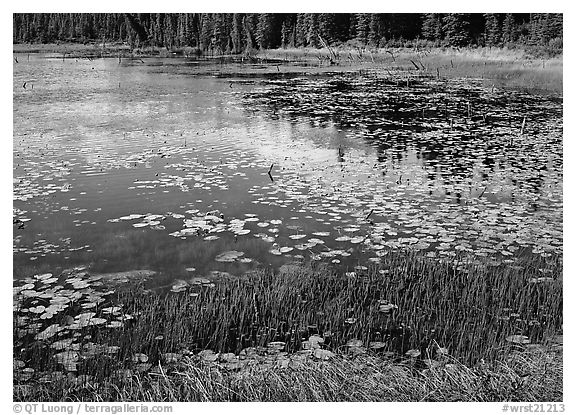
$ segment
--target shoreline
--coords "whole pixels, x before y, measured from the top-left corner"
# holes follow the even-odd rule
[[[168,285],[153,287],[148,281],[157,271],[141,270],[99,273],[86,266],[67,269],[39,268],[13,281],[13,400],[18,401],[353,401],[562,401],[563,255],[540,256],[534,252],[512,267],[480,258],[476,261],[434,261],[422,254],[401,252],[383,256],[380,265],[358,266],[354,272],[336,272],[326,266],[295,262],[277,271],[262,267],[236,277],[223,271],[213,276],[194,269]],[[336,71],[369,71],[410,81],[419,75],[443,80],[466,77],[483,80],[488,86],[498,81],[511,88],[539,88],[554,94],[562,91],[562,59],[535,60],[507,51],[442,51],[384,50],[368,53],[346,50],[292,50],[265,50],[246,57],[246,66],[213,65],[221,75],[246,71],[329,73]],[[105,49],[97,45],[52,45],[61,52],[49,52],[51,46],[28,45],[29,49],[16,53],[13,64],[26,65],[25,53],[59,53],[58,58],[148,58],[119,45]],[[166,50],[150,57],[170,58]],[[225,57],[198,57],[205,60],[231,58]]]
[[[373,70],[378,71],[400,70],[409,74],[451,79],[459,78],[480,79],[487,86],[509,87],[515,89],[535,90],[563,95],[563,56],[542,59],[531,57],[523,49],[489,48],[438,48],[417,50],[408,48],[354,49],[347,47],[336,47],[328,49],[285,49],[255,50],[247,53],[235,55],[214,55],[203,53],[194,48],[184,48],[172,50],[149,47],[132,51],[128,45],[120,44],[67,44],[13,44],[13,54],[62,54],[64,58],[186,58],[209,61],[225,59],[240,63],[266,65],[270,65],[270,70],[277,70],[276,65],[283,65],[283,71],[290,71],[290,67],[304,66],[312,72]]]
[[[316,358],[312,355],[296,354],[272,363],[260,362],[241,370],[235,370],[225,354],[210,354],[186,356],[176,363],[171,355],[146,373],[124,369],[103,382],[90,375],[71,377],[59,372],[45,373],[43,381],[33,385],[14,381],[13,400],[17,402],[97,401],[102,402],[124,402],[129,401],[152,402],[280,402],[287,401],[310,402],[526,402],[560,402],[564,401],[563,384],[563,344],[553,343],[545,346],[515,351],[495,364],[470,367],[447,355],[441,360],[418,360],[410,358],[403,362],[397,362],[371,354],[339,354],[329,359]]]
[[[178,280],[168,293],[151,292],[145,288],[146,275],[152,278],[154,272],[137,271],[98,275],[85,268],[64,271],[61,275],[44,274],[29,278],[24,286],[15,288],[14,400],[31,401],[89,400],[108,401],[128,400],[213,401],[310,400],[411,401],[551,401],[562,400],[563,346],[561,331],[562,280],[558,263],[551,270],[550,276],[539,280],[537,269],[544,263],[536,257],[520,271],[503,267],[490,270],[473,267],[461,271],[414,256],[396,255],[380,269],[369,269],[353,276],[335,274],[325,267],[293,266],[282,271],[258,270],[248,278],[228,276],[212,281],[196,277],[187,282]],[[55,290],[54,317],[46,321],[30,309],[48,285]],[[62,303],[59,298],[70,290],[78,292],[75,303]],[[531,315],[534,304],[542,305],[547,315]],[[38,317],[46,328],[30,331]],[[346,380],[356,387],[346,391],[338,387]],[[526,325],[525,336],[517,334],[516,325]],[[98,303],[97,307],[85,309],[84,300]],[[440,311],[432,323],[433,310]],[[482,323],[482,333],[473,328]],[[303,386],[292,389],[290,383]],[[538,325],[528,325],[529,318]]]

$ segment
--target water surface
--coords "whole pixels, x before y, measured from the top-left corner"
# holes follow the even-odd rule
[[[62,59],[39,55],[14,63],[14,173],[14,277],[22,277],[41,270],[87,265],[97,273],[151,268],[170,280],[194,275],[211,277],[216,269],[238,275],[261,264],[276,267],[295,261],[323,261],[347,269],[359,264],[366,265],[397,249],[417,250],[430,257],[444,258],[460,254],[488,258],[495,264],[511,262],[532,252],[545,257],[562,251],[562,100],[554,97],[481,87],[481,82],[428,79],[405,73],[319,74],[283,73],[273,65],[268,75],[242,64],[228,64],[224,75],[221,65],[177,59],[113,60]]]

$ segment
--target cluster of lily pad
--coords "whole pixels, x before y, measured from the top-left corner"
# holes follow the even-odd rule
[[[101,330],[121,330],[134,316],[123,311],[122,305],[114,301],[115,286],[131,281],[150,277],[156,273],[149,271],[141,271],[122,273],[98,274],[89,275],[84,266],[62,272],[58,277],[48,273],[35,275],[24,279],[19,286],[14,286],[13,306],[15,315],[14,346],[27,348],[32,344],[38,344],[53,351],[51,358],[66,371],[77,371],[78,364],[99,354],[114,356],[120,347],[99,344],[92,341],[91,327]]]
[[[26,260],[63,253],[67,257],[77,250],[92,252],[91,244],[59,243],[47,235],[28,234],[29,221],[52,215],[78,215],[71,224],[81,228],[106,221],[139,229],[164,232],[181,240],[245,242],[255,238],[270,245],[256,256],[243,245],[232,249],[248,253],[242,259],[278,263],[275,258],[320,260],[349,266],[358,261],[378,262],[391,251],[400,249],[420,252],[425,256],[445,258],[463,254],[490,258],[494,264],[511,263],[531,252],[545,257],[562,252],[562,104],[558,99],[532,94],[486,88],[471,80],[446,81],[392,72],[388,74],[345,74],[266,80],[250,90],[239,88],[226,92],[228,123],[223,127],[171,130],[158,124],[158,132],[145,128],[106,138],[88,131],[81,144],[71,141],[59,148],[50,141],[58,139],[36,126],[29,132],[18,131],[15,139],[14,216],[14,253]],[[194,194],[195,200],[166,211],[150,209],[110,219],[101,206],[91,210],[81,205],[89,187],[104,174],[112,180],[127,169],[137,170],[122,183],[133,203],[164,192],[175,198]],[[232,250],[228,244],[214,256]],[[32,204],[41,197],[46,203]],[[245,121],[237,124],[239,114]]]
[[[497,259],[517,256],[529,251],[546,256],[562,251],[561,201],[562,197],[562,138],[561,103],[554,99],[522,93],[482,88],[470,81],[445,83],[431,79],[420,79],[407,86],[398,85],[385,76],[375,75],[369,77],[340,75],[333,78],[274,80],[245,97],[250,107],[267,112],[278,109],[281,115],[291,120],[306,118],[348,129],[355,139],[365,141],[375,148],[376,154],[362,154],[353,147],[338,149],[339,163],[334,158],[308,164],[306,158],[285,161],[292,169],[306,174],[292,174],[276,186],[286,194],[306,194],[300,200],[305,210],[319,214],[332,208],[347,208],[369,218],[374,226],[367,226],[362,241],[368,249],[385,254],[391,247],[426,251],[429,256],[455,255],[455,251],[468,252]],[[529,118],[529,127],[519,135],[523,117]]]
[[[486,350],[486,346],[466,343],[479,335],[453,317],[470,305],[463,317],[470,321],[482,321],[492,329],[481,335],[494,344],[508,343],[512,347],[539,347],[537,342],[561,323],[557,263],[535,257],[527,275],[517,268],[503,267],[487,282],[487,273],[470,264],[452,269],[433,261],[387,258],[388,266],[377,270],[360,265],[341,276],[317,273],[296,263],[283,265],[276,276],[263,272],[237,277],[222,271],[200,273],[193,267],[186,267],[188,277],[169,282],[167,291],[157,286],[164,276],[146,270],[106,273],[94,273],[83,267],[63,271],[60,275],[37,274],[16,283],[14,290],[14,322],[15,380],[53,381],[58,376],[84,377],[98,367],[110,378],[128,378],[139,373],[154,373],[158,370],[179,370],[195,364],[217,365],[227,370],[240,371],[259,365],[274,368],[287,368],[310,360],[319,361],[329,360],[339,353],[356,354],[374,353],[397,360],[422,365],[422,360],[440,359],[450,350],[472,358],[476,349]],[[246,255],[240,251],[225,251],[215,259],[225,264],[241,261]],[[455,292],[463,297],[462,304],[454,300]],[[491,304],[488,310],[479,309],[478,304]],[[284,316],[295,313],[290,321]],[[510,293],[522,293],[518,299]]]

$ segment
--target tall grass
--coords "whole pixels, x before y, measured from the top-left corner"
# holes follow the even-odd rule
[[[529,257],[519,266],[498,265],[480,261],[437,262],[412,254],[395,254],[385,257],[380,267],[342,275],[324,266],[289,266],[278,272],[258,270],[247,276],[223,278],[213,286],[180,293],[157,293],[141,286],[119,291],[117,300],[125,312],[135,317],[120,329],[110,330],[88,327],[78,337],[97,344],[120,346],[115,358],[100,352],[80,364],[78,374],[86,375],[101,386],[110,383],[119,387],[112,379],[118,369],[135,368],[134,353],[146,353],[150,364],[159,364],[165,352],[192,356],[204,349],[238,354],[245,348],[263,346],[273,341],[287,342],[283,352],[291,354],[310,346],[305,341],[312,335],[320,335],[324,340],[322,347],[336,352],[335,366],[321,366],[327,371],[357,371],[357,365],[374,367],[373,358],[385,365],[403,361],[405,352],[412,348],[420,351],[419,364],[442,361],[448,353],[468,368],[487,363],[496,371],[500,361],[508,361],[526,347],[505,340],[510,335],[525,335],[534,343],[543,342],[562,328],[562,301],[561,258]],[[227,386],[230,390],[252,388],[252,394],[224,396],[215,390],[199,393],[207,387],[216,388],[217,384],[211,382],[213,371],[190,363],[179,369],[174,378],[159,379],[144,372],[141,376],[147,383],[138,387],[133,383],[121,387],[130,392],[101,392],[110,399],[155,399],[168,392],[168,381],[179,385],[172,393],[179,399],[240,399],[297,399],[287,391],[280,393],[282,382],[304,381],[316,367],[310,362],[293,373],[278,375],[268,367],[271,374],[250,374],[243,385]],[[60,370],[46,344],[39,340],[28,347],[15,350],[14,358],[25,362],[38,373],[48,373]],[[360,340],[365,347],[377,340],[385,345],[359,363],[348,352],[357,353],[359,349],[345,346],[352,339]],[[302,384],[300,392],[306,400],[345,399],[336,390],[324,391]],[[276,389],[266,396],[259,383],[266,376],[278,376]],[[63,399],[64,389],[50,392],[52,398]],[[322,382],[336,382],[337,374],[331,372]],[[367,399],[369,395],[345,395],[346,399]],[[412,396],[397,390],[385,396]],[[387,308],[380,309],[384,301],[396,306]],[[215,379],[228,379],[224,370]],[[38,391],[52,390],[44,385]],[[423,396],[432,392],[424,387]],[[388,376],[379,371],[373,376]],[[198,381],[211,383],[201,387]],[[15,397],[22,396],[16,387]]]
[[[286,368],[256,365],[242,371],[231,371],[217,363],[207,363],[186,359],[174,368],[159,366],[151,373],[118,379],[110,378],[100,382],[89,378],[83,379],[54,375],[51,381],[34,384],[15,384],[14,401],[152,401],[156,402],[239,401],[255,402],[264,401],[367,401],[394,402],[435,401],[439,402],[462,401],[538,401],[553,402],[562,401],[562,347],[555,349],[533,350],[514,353],[490,366],[468,367],[448,357],[427,369],[419,370],[409,363],[400,364],[373,355],[339,356],[327,362],[310,359],[295,363]]]
[[[392,255],[381,267],[347,276],[338,275],[321,266],[313,267],[294,266],[288,271],[276,273],[262,269],[245,278],[223,279],[213,288],[202,290],[196,298],[185,295],[161,296],[130,291],[121,293],[119,299],[128,312],[140,313],[140,318],[120,338],[130,337],[132,352],[139,352],[148,345],[154,345],[153,337],[163,335],[165,340],[161,346],[166,352],[184,347],[237,353],[245,347],[263,345],[272,341],[285,341],[289,351],[299,350],[309,335],[330,333],[325,344],[334,350],[352,339],[359,339],[366,343],[370,341],[383,341],[389,344],[389,350],[402,353],[411,348],[427,349],[434,342],[445,348],[464,362],[472,364],[480,358],[495,358],[508,335],[521,333],[536,341],[558,330],[562,323],[562,285],[560,279],[538,283],[532,282],[543,275],[539,269],[546,268],[558,276],[560,264],[556,259],[547,262],[535,259],[522,268],[432,262],[415,256]],[[383,299],[398,307],[389,313],[379,312],[379,303]]]
[[[330,65],[331,52],[326,49],[283,49],[260,51],[257,56],[269,59],[280,59],[289,62],[306,62],[328,67],[332,70],[341,69],[356,70],[368,68],[376,70],[391,69],[425,73],[444,78],[466,78],[483,79],[487,85],[493,85],[561,93],[563,89],[563,56],[548,58],[535,58],[522,49],[492,48],[427,48],[423,49],[405,48],[353,48],[343,46],[335,48],[337,66]]]

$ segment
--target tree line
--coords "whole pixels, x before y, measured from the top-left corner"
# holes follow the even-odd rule
[[[563,14],[439,13],[422,14],[390,13],[366,14],[320,13],[275,14],[261,13],[181,13],[174,14],[152,13],[44,13],[22,14],[13,14],[13,43],[102,42],[122,42],[133,48],[148,47],[162,47],[171,50],[188,47],[195,48],[200,52],[227,53],[241,53],[251,49],[291,48],[331,46],[345,44],[354,47],[386,47],[423,45],[460,47],[473,46],[510,46],[519,45],[547,47],[561,51],[563,38]]]

